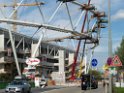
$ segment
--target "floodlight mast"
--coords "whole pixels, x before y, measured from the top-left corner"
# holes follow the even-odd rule
[[[111,0],[108,0],[108,56],[111,57],[112,57],[112,37],[111,24],[111,16],[110,18],[111,14]],[[112,93],[112,86],[113,88],[112,84],[113,86],[112,81],[112,75],[110,73],[109,78],[109,93]]]

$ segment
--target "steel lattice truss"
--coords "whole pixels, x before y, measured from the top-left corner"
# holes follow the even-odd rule
[[[0,23],[14,24],[15,25],[26,27],[35,28],[35,32],[34,30],[33,33],[31,28],[30,33],[32,33],[32,35],[36,34],[42,31],[42,34],[38,37],[39,41],[36,49],[32,57],[35,57],[35,54],[41,42],[52,42],[61,41],[67,39],[76,40],[80,41],[83,40],[85,44],[91,44],[98,45],[100,36],[101,28],[105,28],[105,25],[102,23],[106,23],[106,20],[103,18],[106,17],[105,12],[98,11],[94,5],[90,3],[82,3],[80,0],[57,0],[57,3],[56,0],[45,0],[43,2],[36,0],[32,0],[30,1],[34,3],[32,4],[27,4],[30,2],[25,2],[28,0],[18,0],[18,2],[12,5],[10,5],[0,4],[0,6],[4,8],[4,9],[7,7],[15,7],[15,9],[10,14],[5,16],[3,11],[2,9],[1,12],[4,16],[3,18],[0,18]],[[26,21],[23,17],[22,19],[24,20],[19,19],[15,19],[16,17],[13,20],[13,16],[18,10],[19,12],[20,7],[21,7],[25,8],[25,6],[36,6],[30,9],[34,10],[33,9],[33,8],[37,8],[35,10],[40,13],[41,17],[36,18],[36,17],[35,11],[34,13],[34,17],[33,15],[27,15],[26,16],[26,12],[20,15],[27,17],[27,18]],[[65,33],[62,36],[61,34],[54,38],[48,38],[49,36],[46,38],[48,39],[43,39],[43,38],[46,33],[50,34],[53,31]],[[57,22],[55,25],[55,21],[59,21],[57,20],[59,19],[64,20],[66,20],[65,23],[66,25],[68,22],[68,25],[60,27],[59,25],[61,25],[62,22],[60,21],[58,26]],[[53,12],[52,5],[49,4],[47,4],[51,1],[51,4],[54,2],[54,6],[56,6],[56,7]],[[31,16],[32,16],[32,19],[37,19],[38,21],[32,21],[28,20],[30,17]],[[45,8],[46,5],[48,7],[45,9],[49,9],[49,11],[46,13],[47,15],[43,14],[48,10],[43,9]],[[26,8],[27,9],[27,13],[30,12],[32,11],[30,10],[28,11],[29,8]],[[77,54],[75,55],[78,55],[79,48],[76,52]],[[42,22],[38,22],[40,20],[41,20],[42,18]],[[79,44],[77,48],[81,47],[80,46]],[[66,13],[66,18],[64,18],[65,16]],[[48,18],[47,14],[48,15],[50,16]],[[89,2],[92,1],[90,0],[89,0]],[[59,15],[61,16],[58,17],[58,15]],[[76,8],[75,10],[73,9]],[[75,26],[74,24],[75,22]],[[51,12],[50,10],[51,9]],[[62,18],[59,18],[60,17]],[[64,23],[62,24],[63,25]],[[75,60],[76,62],[76,59]],[[67,23],[66,22],[67,21]]]
[[[94,32],[96,32],[98,34],[96,30],[97,30],[102,27],[104,26],[98,23],[98,21],[102,20],[99,18],[104,17],[105,17],[105,13],[104,12],[100,12],[96,10],[95,11],[95,6],[91,4],[89,6],[85,3],[86,4],[79,3],[78,1],[72,0],[58,0],[58,3],[56,3],[58,6],[53,13],[49,19],[48,22],[37,23],[35,22],[19,20],[20,19],[12,19],[12,17],[4,18],[0,19],[0,22],[4,22],[9,24],[13,24],[17,25],[26,26],[37,28],[44,28],[50,30],[61,32],[68,33],[70,33],[70,35],[62,37],[59,36],[58,38],[54,38],[50,40],[44,40],[47,41],[57,41],[57,40],[59,41],[63,39],[77,39],[77,40],[81,39],[85,40],[83,39],[87,39],[92,42],[90,43],[94,43],[98,42],[98,37],[93,37]],[[55,18],[57,14],[63,5],[65,5],[66,6],[67,12],[64,12],[67,14],[68,18],[69,22],[70,20],[71,29],[68,29],[64,27],[61,27],[61,28],[51,24],[47,24],[50,23],[54,18],[54,16]],[[80,33],[79,29],[77,30],[76,28],[78,27],[81,20],[82,19],[84,19],[83,15],[84,15],[86,10],[87,10],[91,13],[87,14],[90,15],[89,21],[92,21],[90,25],[92,27],[89,27],[89,31],[85,31],[84,33]],[[75,26],[73,20],[71,16],[71,12],[69,10],[70,6],[72,6],[77,6],[81,12],[79,15],[79,17],[76,21],[76,22]],[[16,10],[14,11],[13,11],[11,15],[13,15],[16,11],[17,10],[18,12],[19,8],[19,7],[24,6],[26,6],[26,4],[24,4],[24,1],[26,0],[21,0],[23,1],[19,1],[21,2],[17,4],[14,6],[16,6]],[[36,2],[37,5],[41,7],[44,6],[45,6],[45,1],[44,3],[42,2]],[[15,5],[13,5],[2,5],[4,4],[0,5],[1,6],[6,7],[10,7]],[[43,19],[43,15],[40,17],[44,20],[45,18]],[[69,4],[70,4],[72,5],[69,6]],[[36,1],[38,0],[34,0]],[[31,5],[33,5],[32,3]],[[29,6],[28,4],[27,6]],[[74,12],[76,12],[75,10]],[[92,17],[94,18],[91,18]],[[87,23],[88,25],[88,22]]]

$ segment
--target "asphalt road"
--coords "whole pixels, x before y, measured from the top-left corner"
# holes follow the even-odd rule
[[[64,87],[54,86],[53,87],[49,87],[41,88],[33,88],[31,91],[31,93],[44,93],[44,92],[53,90],[62,89]]]
[[[82,90],[80,89],[82,88],[75,86],[77,87],[60,87],[56,86],[52,87],[40,88],[33,88],[31,91],[31,93],[105,93],[104,90],[105,92],[104,86],[103,88],[100,84],[98,89],[90,89],[92,90],[88,89],[86,91]],[[0,93],[5,93],[4,90],[2,91],[0,91]]]
[[[52,87],[39,88],[33,88],[31,89],[31,93],[42,93],[46,91],[54,90],[55,89],[60,89],[64,87],[56,86],[50,86]],[[1,89],[0,92],[1,93],[5,93],[5,89]]]
[[[69,87],[57,89],[55,89],[48,91],[40,92],[43,93],[104,93],[104,91],[105,89],[101,86],[100,85],[98,89],[90,89],[92,90],[88,89],[85,91],[80,89],[82,88],[79,87]]]

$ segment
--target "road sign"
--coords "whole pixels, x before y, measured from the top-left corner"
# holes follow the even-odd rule
[[[103,65],[103,70],[105,70],[109,69],[109,68],[108,64],[104,64],[106,65]]]
[[[36,65],[40,63],[40,60],[37,58],[29,58],[26,60],[26,64],[35,66]]]
[[[107,65],[111,65],[112,61],[112,57],[109,57],[107,60]]]
[[[96,59],[92,59],[92,66],[95,66],[93,67],[97,66],[98,62]]]
[[[117,73],[116,67],[111,67],[109,71],[110,71],[110,74],[114,75],[118,74]]]
[[[109,65],[112,66],[122,66],[122,63],[117,55],[115,55],[113,59],[111,64]]]

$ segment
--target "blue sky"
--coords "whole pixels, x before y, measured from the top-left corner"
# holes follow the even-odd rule
[[[115,50],[116,50],[120,43],[122,38],[123,35],[124,37],[124,30],[123,32],[124,26],[124,11],[123,0],[111,0],[111,26],[112,36],[112,40],[113,54]],[[108,55],[108,29],[106,28],[101,31],[100,45],[95,49],[95,53],[93,57],[97,59],[99,63],[98,66],[98,67],[102,67],[102,65],[106,62]],[[19,20],[24,20],[32,22],[43,23],[43,21],[39,12],[38,8],[35,6],[33,7],[21,7],[19,8],[18,17]],[[52,25],[54,25],[62,28],[71,29],[71,27],[68,18],[67,12],[64,3],[60,8],[55,17],[50,23]],[[42,0],[43,1],[45,2],[45,5],[41,7],[45,18],[47,24],[48,20],[56,8],[59,4],[59,2],[55,2],[58,0]],[[98,10],[107,12],[106,13],[107,15],[108,11],[108,1],[106,0],[91,0],[91,3],[95,5],[96,6]],[[75,24],[77,19],[78,19],[79,15],[81,12],[81,11],[78,6],[69,3],[69,9],[72,16],[73,22],[73,24]],[[36,30],[36,28],[18,26],[18,31],[24,34],[30,35],[31,36]],[[12,10],[12,8],[4,8],[0,7],[0,17],[4,19],[3,12],[6,17],[7,17],[11,14]],[[66,34],[53,31],[47,30],[46,34],[48,34],[44,37],[48,38],[49,37],[56,37],[63,36]],[[0,3],[3,4],[12,4],[13,2],[13,0],[0,0]],[[83,16],[82,19],[76,30],[80,32],[82,21],[83,23]],[[68,40],[63,40],[65,41],[61,44],[69,46],[68,45],[72,46],[71,44],[67,44]],[[36,0],[30,0],[30,2],[27,1],[29,0],[24,0],[24,3],[31,3],[35,1]],[[83,3],[85,3],[89,0],[78,0],[76,1]],[[6,24],[0,24],[1,27],[3,27]],[[17,0],[18,2],[22,0]],[[39,33],[35,35],[37,36],[40,32]],[[42,1],[41,0],[37,0],[40,1]],[[66,35],[68,35],[67,33]]]
[[[124,1],[121,0],[111,0],[111,26],[112,36],[112,40],[113,54],[116,50],[118,46],[119,48],[120,43],[122,39],[122,36],[124,36],[124,30],[123,32],[124,26],[124,7],[122,2]],[[97,51],[98,48],[99,52],[94,53],[96,54],[93,56],[97,58],[99,62],[98,66],[102,67],[102,65],[106,62],[108,55],[108,41],[107,43],[108,39],[107,39],[108,37],[108,29],[104,29],[102,35],[101,33],[101,37],[102,37],[100,42],[101,42],[100,46],[95,50]],[[106,4],[105,6],[107,6]],[[106,11],[106,8],[105,9]]]

